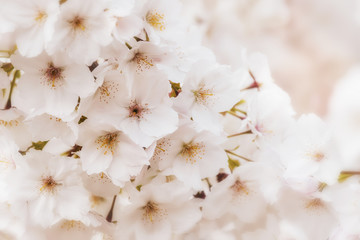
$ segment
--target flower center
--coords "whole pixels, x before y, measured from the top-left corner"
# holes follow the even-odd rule
[[[119,84],[115,82],[111,81],[104,81],[102,85],[102,86],[99,87],[99,101],[105,103],[110,103],[108,102],[115,98],[116,94],[117,91],[118,93],[119,88]]]
[[[325,154],[319,151],[318,151],[311,153],[307,154],[311,159],[317,162],[321,162],[325,157]]]
[[[46,177],[42,178],[42,185],[40,189],[40,192],[44,192],[45,191],[50,193],[54,193],[56,189],[57,185],[58,186],[62,184],[56,182],[51,175]]]
[[[320,209],[325,207],[323,203],[320,198],[317,198],[313,199],[307,202],[307,205],[306,203],[305,208],[311,210],[315,210]]]
[[[189,142],[191,143],[183,143],[182,148],[179,154],[183,157],[184,157],[187,163],[189,163],[193,164],[197,162],[197,160],[202,159],[203,155],[204,157],[205,150],[205,146],[201,143],[195,143]]]
[[[86,27],[85,26],[85,20],[84,18],[79,16],[75,16],[72,20],[68,21],[72,28],[72,29],[76,31],[77,30],[85,31]]]
[[[47,16],[46,12],[42,11],[39,11],[37,14],[36,18],[35,16],[35,21],[40,22],[41,22],[47,18]]]
[[[160,221],[163,217],[167,215],[167,213],[166,209],[163,209],[158,206],[159,205],[151,201],[148,201],[146,205],[143,208],[142,206],[143,214],[143,220],[147,222],[153,223],[155,221]]]
[[[140,72],[144,71],[144,69],[149,69],[154,66],[153,61],[153,60],[144,54],[139,52],[136,52],[133,57],[130,61],[133,62],[135,62],[137,66],[136,65],[136,70],[137,72],[141,71]]]
[[[206,104],[208,103],[210,98],[214,95],[211,89],[206,89],[205,86],[201,85],[198,90],[194,91],[192,91],[194,95],[195,99],[195,101],[201,104]]]
[[[91,195],[90,199],[92,209],[93,208],[101,204],[102,203],[106,202],[106,199],[100,196],[93,195]]]
[[[239,194],[245,193],[247,195],[249,194],[249,190],[245,183],[244,182],[239,180],[240,179],[237,179],[234,184],[230,187],[234,192],[234,193]]]
[[[45,83],[47,85],[54,89],[57,87],[62,85],[63,83],[64,78],[62,72],[63,74],[64,69],[61,67],[56,67],[51,61],[49,64],[48,62],[48,67],[44,70],[43,71],[43,75],[44,75],[46,80]]]
[[[109,133],[105,135],[98,137],[95,142],[97,144],[97,148],[98,150],[102,150],[104,151],[104,155],[106,155],[110,152],[113,156],[114,154],[117,146],[119,134],[117,132],[115,133]]]
[[[82,222],[73,220],[66,220],[62,223],[61,228],[62,229],[69,231],[72,230],[82,231],[86,230],[86,228],[84,224]]]
[[[144,112],[147,112],[147,109],[142,106],[135,101],[132,101],[132,104],[128,107],[129,113],[129,117],[134,118],[140,119],[143,115]]]
[[[165,30],[165,23],[164,14],[159,13],[155,11],[151,11],[146,14],[146,19],[147,23],[151,25],[151,26],[157,30],[161,31]]]

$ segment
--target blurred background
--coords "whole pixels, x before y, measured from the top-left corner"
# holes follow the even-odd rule
[[[360,0],[183,0],[184,8],[188,21],[199,26],[204,39],[203,43],[214,51],[219,62],[237,67],[240,63],[239,59],[243,50],[247,48],[247,52],[261,52],[267,56],[274,80],[281,87],[290,94],[295,110],[299,113],[308,113],[313,112],[324,118],[329,113],[329,102],[335,87],[340,79],[344,77],[349,70],[360,61]]]

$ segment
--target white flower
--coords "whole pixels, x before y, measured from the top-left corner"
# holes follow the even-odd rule
[[[222,130],[219,122],[220,112],[230,110],[232,106],[240,100],[239,92],[241,79],[235,79],[228,67],[224,66],[220,66],[213,63],[201,61],[194,65],[192,69],[187,75],[179,95],[175,100],[176,109],[180,112],[192,118],[200,130],[207,130],[219,134]]]
[[[106,8],[106,1],[104,0],[99,1],[93,0],[84,1],[78,0],[69,0],[62,4],[60,16],[55,27],[56,34],[48,48],[49,53],[53,54],[58,51],[64,51],[73,59],[78,63],[84,63],[89,65],[99,57],[100,53],[101,47],[108,45],[111,41],[112,22],[110,21],[110,17],[105,10]]]
[[[183,82],[184,72],[179,70],[178,66],[179,57],[173,52],[172,48],[170,48],[163,46],[160,47],[150,42],[142,41],[138,42],[134,41],[130,42],[131,48],[127,53],[123,53],[124,57],[118,60],[119,69],[126,74],[130,75],[137,74],[145,73],[149,71],[159,71],[166,73],[169,79],[174,82]]]
[[[17,109],[15,108],[9,108],[11,109],[4,110],[0,110],[0,133],[3,134],[9,134],[11,137],[16,143],[20,150],[24,150],[30,145],[31,145],[32,138],[30,130],[28,126],[25,121],[25,114]]]
[[[321,182],[332,184],[337,181],[338,176],[342,168],[342,166],[333,147],[331,139],[331,133],[328,129],[326,124],[316,116],[311,114],[312,115],[303,115],[293,127],[288,130],[286,138],[282,145],[283,149],[281,155],[283,163],[286,167],[285,178],[301,178],[302,182],[306,182],[305,179],[309,177],[313,177]]]
[[[237,71],[243,77],[244,81],[243,85],[244,89],[254,89],[261,90],[274,87],[273,81],[267,59],[263,54],[259,53],[252,53],[248,57],[246,51],[243,51],[241,57],[242,63],[242,67]]]
[[[284,235],[298,235],[300,239],[310,239],[328,239],[332,230],[339,224],[336,213],[333,208],[332,203],[332,199],[326,197],[326,193],[320,192],[313,193],[312,195],[304,195],[285,188],[283,192],[281,193],[280,198],[275,207],[277,212],[282,220],[287,222],[285,226],[281,226]],[[324,192],[327,191],[325,186]]]
[[[260,185],[257,178],[262,172],[256,172],[258,168],[250,163],[249,164],[243,165],[235,169],[233,173],[220,182],[214,185],[211,189],[211,191],[206,197],[203,204],[204,214],[204,218],[211,219],[215,219],[227,213],[234,214],[241,222],[250,223],[254,223],[264,212],[266,207],[266,203],[261,190]]]
[[[156,147],[152,161],[152,165],[158,165],[159,170],[164,170],[167,175],[174,175],[188,186],[192,187],[197,190],[202,189],[202,179],[216,176],[220,169],[227,167],[227,157],[224,150],[219,145],[223,142],[222,138],[205,131],[198,132],[189,124],[180,127],[176,132],[157,141]]]
[[[105,76],[93,99],[87,105],[87,110],[84,114],[89,117],[90,121],[100,122],[112,125],[129,136],[132,141],[141,146],[146,147],[150,146],[154,141],[176,130],[178,123],[178,115],[172,108],[172,103],[168,95],[171,90],[170,85],[166,78],[162,73],[150,72],[138,75],[134,79],[115,71],[109,71]]]
[[[24,71],[24,72],[17,85],[16,90],[18,94],[14,100],[14,105],[25,112],[32,115],[39,115],[45,113],[61,118],[66,117],[72,113],[78,103],[79,98],[87,97],[95,91],[95,85],[93,76],[87,67],[83,65],[76,65],[63,55],[58,55],[51,57],[45,54],[43,54],[35,58],[24,58],[18,55],[12,56],[11,60],[15,67]]]
[[[55,0],[31,0],[24,2],[15,0],[16,4],[13,10],[16,15],[17,15],[16,20],[17,28],[15,33],[16,35],[16,43],[19,51],[23,56],[30,57],[34,57],[38,55],[46,48],[48,44],[52,39],[54,32],[55,20],[56,22],[59,12],[59,1]]]
[[[360,206],[359,202],[360,194],[359,178],[357,176],[353,176],[344,182],[335,184],[327,189],[325,187],[324,195],[332,202],[332,206],[335,210],[340,221],[340,226],[347,235],[360,235],[360,232],[358,227],[360,222],[359,211],[360,213]]]
[[[141,16],[145,23],[145,29],[149,36],[151,41],[159,42],[161,37],[166,40],[176,41],[177,38],[183,30],[183,23],[180,21],[178,21],[181,15],[181,5],[180,1],[176,0],[151,0],[146,2],[140,12],[140,16]]]
[[[94,131],[84,131],[80,137],[78,142],[82,147],[80,154],[83,170],[90,174],[106,172],[115,185],[123,186],[125,182],[130,180],[130,177],[138,174],[144,165],[148,163],[149,158],[143,148],[137,145],[132,141],[123,133],[115,129],[100,128],[97,126],[98,130]],[[91,125],[85,125],[89,129]]]
[[[261,91],[257,94],[248,100],[246,112],[246,116],[245,121],[252,132],[258,136],[258,140],[272,141],[276,140],[278,142],[283,140],[284,133],[294,121],[292,118],[294,111],[290,103],[290,99],[287,93],[279,88],[275,87],[272,89],[266,89]]]
[[[67,122],[59,118],[47,114],[43,114],[26,121],[26,123],[32,135],[32,142],[44,141],[48,141],[54,138],[58,139],[65,143],[66,145],[70,146],[74,145],[78,135],[78,128],[77,124],[73,121]]]
[[[19,210],[17,214],[28,219],[31,223],[40,225],[44,227],[50,226],[58,222],[63,218],[71,220],[88,221],[85,217],[88,212],[90,207],[88,194],[82,186],[81,181],[78,160],[64,157],[58,157],[42,151],[31,150],[25,155],[25,159],[17,164],[16,170],[12,175],[7,190],[9,193],[9,203]]]
[[[191,200],[192,195],[190,190],[176,180],[168,183],[155,179],[152,183],[142,186],[139,193],[135,188],[130,191],[130,200],[131,204],[123,208],[121,212],[118,236],[123,236],[127,233],[129,237],[137,240],[146,239],[170,239],[173,233],[178,234],[184,233],[193,227],[201,218],[201,213],[199,207],[195,201]]]
[[[6,191],[6,187],[8,183],[8,178],[14,171],[18,162],[20,162],[23,160],[19,152],[19,148],[11,138],[5,134],[2,133],[0,136],[0,201],[6,201],[8,198],[8,192]]]
[[[151,73],[139,76],[128,85],[128,94],[123,96],[117,104],[119,106],[113,110],[118,111],[118,118],[114,125],[128,135],[133,141],[141,146],[146,147],[150,146],[154,141],[176,130],[178,125],[178,115],[172,108],[172,103],[169,97],[170,89],[170,85],[167,81],[165,76],[161,74]]]
[[[359,164],[360,150],[357,143],[360,141],[360,97],[359,93],[360,85],[359,79],[360,75],[360,66],[355,66],[349,70],[349,72],[341,79],[339,81],[335,87],[329,102],[329,112],[327,118],[328,122],[330,123],[334,130],[336,145],[339,149],[341,156],[341,160],[347,168],[358,168]]]

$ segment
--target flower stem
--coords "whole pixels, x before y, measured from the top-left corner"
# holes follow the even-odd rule
[[[13,90],[15,86],[16,80],[16,79],[20,77],[20,71],[18,70],[16,70],[14,74],[13,79],[11,82],[10,91],[7,102],[5,106],[5,109],[10,109],[11,107],[11,99]]]
[[[243,135],[248,134],[252,134],[252,132],[253,131],[249,130],[244,132],[233,134],[226,137],[229,138]]]
[[[342,171],[341,174],[358,175],[360,175],[360,171]]]
[[[247,161],[252,162],[253,162],[251,159],[247,158],[232,152],[233,151],[227,150],[224,151],[227,153],[233,155]]]
[[[228,112],[225,112],[226,115],[226,113],[238,118],[241,120],[243,120],[247,117],[243,117],[238,115],[237,114],[230,111],[226,111]]]
[[[118,195],[114,195],[111,207],[108,214],[107,215],[106,219],[108,222],[112,222],[113,212],[113,211],[115,204],[117,196]]]

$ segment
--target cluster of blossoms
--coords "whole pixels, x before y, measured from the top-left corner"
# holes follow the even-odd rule
[[[356,167],[356,159],[341,154],[334,148],[333,137],[326,124],[314,115],[305,115],[296,119],[288,95],[274,84],[265,57],[260,54],[243,54],[239,56],[240,68],[236,70],[217,63],[211,51],[201,46],[201,40],[196,29],[191,29],[181,21],[181,4],[176,0],[152,0],[144,1],[122,0],[0,0],[0,65],[0,105],[0,239],[43,240],[82,239],[86,240],[117,239],[141,240],[146,239],[222,239],[226,240],[289,239],[328,239],[335,240],[360,238],[360,186],[357,172],[344,170]],[[343,157],[349,159],[345,166],[339,159]]]

